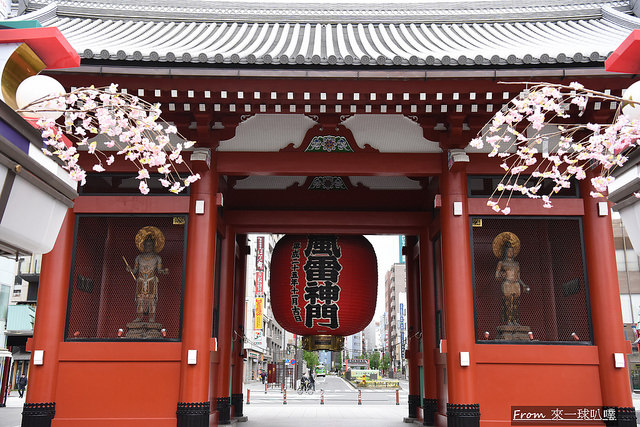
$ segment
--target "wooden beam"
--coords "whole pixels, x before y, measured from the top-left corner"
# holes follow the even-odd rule
[[[257,175],[314,176],[330,175],[330,176],[428,176],[441,173],[441,166],[440,153],[315,153],[293,152],[216,152],[216,169],[220,174],[236,176]]]
[[[344,190],[309,190],[305,188],[289,188],[282,190],[231,190],[226,192],[224,196],[224,204],[226,208],[237,210],[265,209],[272,210],[297,210],[303,208],[307,210],[344,210],[367,211],[389,210],[418,211],[428,211],[433,204],[433,200],[428,198],[428,193],[424,190],[375,190],[355,188]]]
[[[512,198],[509,203],[511,210],[510,216],[523,215],[556,216],[580,216],[584,215],[584,203],[582,198],[562,198],[558,197],[552,199],[553,208],[544,208],[542,201],[538,199],[520,198]],[[504,214],[494,211],[486,205],[488,198],[468,198],[468,205],[469,215],[493,215],[504,216]]]
[[[223,213],[225,220],[241,233],[258,232],[287,233],[332,233],[355,234],[416,234],[429,223],[431,215],[426,212],[364,212],[342,211],[241,211],[227,210]]]
[[[80,196],[74,200],[75,204],[73,209],[75,214],[98,213],[102,214],[133,213],[139,214],[146,213],[150,214],[171,213],[189,213],[189,196],[176,196],[172,195],[162,196],[120,195],[110,196]]]

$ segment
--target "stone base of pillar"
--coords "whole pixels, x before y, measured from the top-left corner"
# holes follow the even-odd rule
[[[417,419],[418,415],[418,408],[420,407],[420,403],[421,397],[420,395],[408,395],[408,418]]]
[[[178,402],[176,414],[177,418],[177,427],[209,427],[210,402],[204,402],[186,403]]]
[[[424,420],[423,421],[423,425],[428,426],[435,426],[435,416],[437,412],[438,408],[438,400],[436,399],[423,398],[423,406],[422,404]]]
[[[243,417],[243,393],[239,393],[237,394],[232,394],[231,399],[231,404],[234,408],[235,418],[239,418]]]
[[[231,422],[230,413],[231,401],[229,397],[222,397],[216,399],[216,408],[218,412],[218,424],[228,424]]]
[[[605,421],[605,425],[611,427],[633,427],[637,426],[637,422],[636,411],[634,407],[605,407],[605,409],[615,409],[615,420],[609,420]]]
[[[453,404],[447,403],[447,427],[479,427],[480,423],[480,415],[479,404]]]
[[[47,403],[25,403],[23,407],[21,427],[50,427],[55,414],[55,402],[49,402]]]

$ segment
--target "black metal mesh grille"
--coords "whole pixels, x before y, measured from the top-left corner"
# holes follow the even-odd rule
[[[591,342],[590,314],[583,257],[583,248],[580,219],[574,218],[500,218],[472,218],[472,227],[476,337],[481,342],[511,341],[516,342]],[[506,271],[513,267],[494,253],[494,241],[502,232],[510,232],[519,239],[519,253],[512,259],[518,263],[520,283],[508,280],[508,275],[513,278],[514,270]],[[500,253],[504,255],[505,244],[497,246]],[[512,241],[507,234],[501,242]],[[517,244],[512,246],[517,253]],[[502,259],[502,268],[497,268]],[[520,297],[516,296],[519,287]]]
[[[184,252],[186,236],[186,216],[84,216],[78,215],[74,253],[71,275],[66,334],[66,340],[139,339],[180,339],[184,268]],[[137,283],[132,274],[126,268],[125,260],[134,269],[136,258],[141,252],[136,245],[136,236],[140,229],[147,226],[157,227],[163,234],[165,239],[164,248],[157,254],[161,257],[162,267],[168,269],[168,274],[158,274],[157,296],[155,319],[150,319],[147,306],[141,322],[153,322],[157,332],[141,337],[130,333],[127,325],[134,321],[138,315]]]

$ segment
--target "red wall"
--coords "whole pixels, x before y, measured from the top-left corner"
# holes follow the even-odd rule
[[[180,368],[180,343],[61,343],[59,371],[56,392],[56,415],[52,426],[85,426],[89,424],[99,426],[175,426]]]
[[[598,368],[597,347],[583,347],[554,345],[540,346],[505,345],[491,346],[478,344],[475,351],[478,359],[476,385],[481,414],[481,424],[492,424],[511,425],[510,420],[511,406],[602,406]]]

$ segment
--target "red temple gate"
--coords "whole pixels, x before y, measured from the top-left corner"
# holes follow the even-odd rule
[[[494,179],[502,174],[497,161],[475,151],[457,157],[497,109],[525,85],[500,86],[495,78],[516,81],[535,76],[560,83],[569,76],[592,88],[618,93],[631,82],[629,76],[608,77],[593,68],[579,66],[586,56],[559,54],[548,68],[549,54],[541,55],[534,69],[530,57],[441,56],[436,63],[446,71],[430,69],[437,59],[359,55],[357,71],[350,68],[354,57],[340,57],[346,69],[336,70],[337,56],[327,53],[322,73],[294,66],[317,66],[315,57],[279,55],[280,68],[260,56],[266,69],[239,67],[240,56],[198,57],[208,68],[192,67],[193,56],[186,51],[178,68],[146,68],[177,59],[175,53],[145,57],[141,51],[97,54],[86,48],[87,68],[55,73],[65,87],[116,84],[164,105],[167,117],[185,135],[199,142],[190,163],[202,177],[184,194],[141,196],[131,190],[132,167],[116,161],[109,175],[92,175],[66,218],[54,249],[43,258],[39,306],[30,351],[34,354],[24,419],[37,425],[74,426],[117,424],[121,426],[212,426],[242,415],[241,354],[236,336],[244,336],[243,290],[247,232],[407,235],[409,362],[409,418],[431,425],[511,425],[510,407],[533,405],[612,407],[619,426],[635,423],[626,366],[618,361],[631,350],[623,335],[610,218],[600,212],[586,180],[577,191],[557,199],[551,212],[532,199],[512,199],[510,218],[495,213],[486,204]],[[160,229],[166,246],[157,252],[168,272],[158,276],[159,290],[153,302],[155,317],[144,317],[139,326],[140,303],[121,257],[131,262],[141,251],[134,241],[137,232],[148,225]],[[517,237],[519,274],[531,293],[518,295],[518,322],[501,318],[505,303],[500,259],[492,245],[505,231]],[[609,121],[616,110],[602,106],[587,110],[584,120]],[[417,64],[426,69],[396,69]],[[507,252],[498,241],[500,257]],[[423,388],[418,376],[422,366]]]

